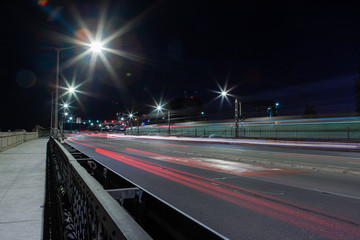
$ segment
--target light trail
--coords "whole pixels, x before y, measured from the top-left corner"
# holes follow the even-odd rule
[[[158,143],[150,143],[150,145],[165,146],[178,147],[187,148],[191,146],[185,145],[172,144]]]
[[[96,152],[143,170],[157,175],[195,189],[232,203],[268,216],[309,230],[325,236],[337,239],[343,239],[350,234],[360,236],[360,232],[359,225],[355,226],[344,221],[327,216],[320,215],[290,206],[283,205],[269,200],[270,199],[260,199],[214,185],[211,179],[207,179],[207,182],[201,181],[197,175],[192,176],[185,172],[160,165],[147,162],[142,160],[99,148],[95,148]]]
[[[172,181],[213,196],[215,197],[278,220],[303,228],[321,235],[335,239],[360,239],[360,223],[355,220],[318,210],[280,199],[275,197],[221,182],[161,165],[148,162],[138,158],[129,156],[75,141],[74,142],[93,148],[98,153],[129,165]],[[241,191],[234,191],[235,189]]]
[[[126,151],[137,153],[147,157],[162,161],[170,162],[182,165],[214,171],[235,175],[240,176],[258,176],[262,175],[285,174],[304,173],[307,171],[304,171],[289,169],[273,168],[261,166],[246,164],[238,162],[230,161],[226,161],[217,159],[203,158],[196,157],[194,158],[190,158],[176,157],[145,151],[134,149],[129,148],[125,148]]]
[[[327,160],[345,161],[356,162],[360,162],[360,159],[355,160],[355,159],[343,157],[339,157],[325,156],[312,155],[306,154],[294,154],[276,153],[272,153],[271,155],[277,156],[294,157],[309,158],[313,158]]]

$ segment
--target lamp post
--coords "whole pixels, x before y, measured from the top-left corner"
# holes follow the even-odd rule
[[[235,109],[234,113],[235,117],[235,138],[238,138],[239,134],[239,122],[240,118],[242,115],[242,111],[241,102],[239,98],[237,97],[235,97]],[[233,95],[228,94],[228,91],[222,90],[220,94],[220,97],[225,98],[229,97],[228,96],[228,95],[233,96]]]
[[[137,112],[132,112],[128,114],[129,120],[130,120],[131,134],[133,134],[133,123],[134,121],[137,122],[137,133],[139,136],[139,117],[138,117],[135,115],[139,113]]]
[[[170,136],[171,132],[171,113],[169,109],[167,109],[168,115],[168,133]],[[157,112],[165,110],[162,105],[160,105],[160,104],[156,106],[156,110]]]
[[[51,117],[50,130],[50,134],[54,134],[53,125],[53,110],[54,112],[53,107],[54,103],[53,105],[54,97],[54,92],[51,92],[51,96],[52,94],[51,99]]]
[[[171,123],[170,114],[170,110],[168,110],[168,132],[169,136],[171,132]]]
[[[129,115],[130,122],[131,134],[132,135],[133,134],[133,130],[132,125],[133,114],[131,112]]]
[[[60,56],[60,51],[72,49],[79,46],[71,46],[73,47],[61,48],[55,48],[56,52],[56,60],[57,58],[56,65],[56,80],[55,99],[55,113],[54,120],[55,118],[54,129],[54,135],[57,139],[58,135],[58,129],[59,125],[58,120],[58,109],[59,91],[59,82],[60,64],[60,60],[59,62]]]
[[[68,112],[65,112],[63,117],[62,128],[62,133],[64,136],[65,125],[66,117],[68,116]]]
[[[241,106],[241,102],[239,98],[235,98],[235,138],[238,138],[239,132],[239,118],[241,117],[242,111]]]
[[[66,50],[68,50],[73,49],[81,46],[77,45],[75,46],[74,46],[63,48],[55,48],[56,54],[56,88],[55,93],[55,114],[54,119],[55,117],[54,130],[54,135],[57,139],[58,137],[58,132],[59,122],[58,113],[59,89],[59,84],[60,64],[60,52]],[[98,53],[102,51],[103,47],[101,42],[100,42],[94,41],[96,42],[92,42],[89,46],[91,51],[95,53]]]

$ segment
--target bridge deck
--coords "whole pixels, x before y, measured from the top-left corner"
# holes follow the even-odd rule
[[[46,158],[46,144],[49,138],[41,138],[26,142],[17,146],[0,153],[0,239],[4,240],[23,239],[35,240],[42,239],[43,213],[43,207],[45,198]]]

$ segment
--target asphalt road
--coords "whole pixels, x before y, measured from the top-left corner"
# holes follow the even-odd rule
[[[103,135],[73,135],[68,137],[68,143],[148,191],[229,239],[360,239],[360,178],[343,174],[325,174],[306,170],[300,165],[334,168],[358,168],[360,163],[359,153],[349,152],[327,151],[256,146],[177,142],[173,142],[120,137],[122,138],[108,138]],[[284,168],[280,165],[294,167]]]

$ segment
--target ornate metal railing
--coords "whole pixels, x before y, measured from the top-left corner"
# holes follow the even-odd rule
[[[114,239],[152,239],[118,203],[106,191],[77,161],[59,142],[51,138],[47,146],[47,183],[46,200],[44,218],[44,239],[103,239],[107,240]]]

